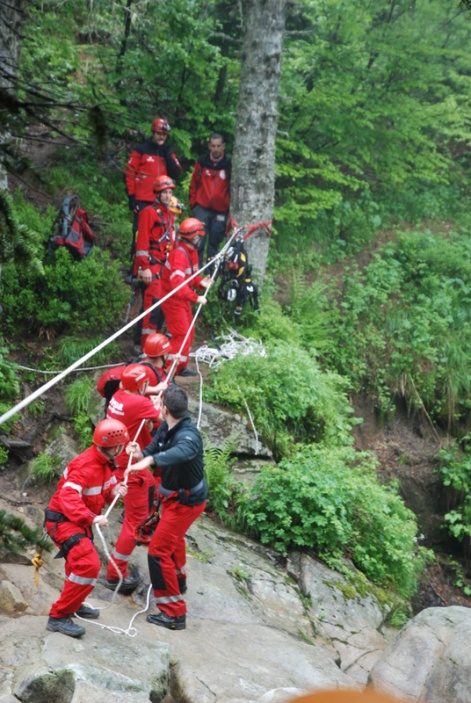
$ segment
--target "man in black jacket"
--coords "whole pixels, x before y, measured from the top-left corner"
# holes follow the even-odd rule
[[[174,630],[181,630],[186,628],[186,604],[182,595],[186,590],[186,577],[185,566],[186,560],[185,535],[190,526],[205,509],[208,489],[204,476],[203,445],[200,433],[188,415],[188,399],[184,389],[172,385],[163,392],[161,416],[163,421],[152,442],[140,453],[138,443],[130,443],[125,451],[133,453],[138,462],[131,467],[133,471],[155,466],[161,473],[161,483],[158,490],[162,498],[162,510],[160,520],[149,545],[148,556],[149,571],[158,612],[147,616],[148,622]]]

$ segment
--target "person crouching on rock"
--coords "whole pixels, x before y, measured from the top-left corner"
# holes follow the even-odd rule
[[[161,483],[158,490],[162,500],[161,517],[150,542],[148,552],[148,563],[155,601],[158,612],[147,616],[147,622],[174,630],[181,630],[186,628],[186,604],[182,594],[187,591],[185,566],[186,560],[185,535],[190,526],[205,509],[208,490],[207,482],[204,477],[203,444],[200,432],[192,422],[188,413],[188,398],[184,390],[177,386],[171,386],[163,392],[161,416],[163,421],[151,443],[141,452],[137,443],[131,442],[126,447],[127,452],[132,452],[138,461],[126,471],[142,470],[155,465],[161,472]]]
[[[111,503],[116,495],[123,497],[127,494],[127,485],[118,482],[113,472],[116,467],[114,460],[123,450],[129,439],[127,428],[122,422],[106,418],[98,423],[93,434],[93,445],[70,462],[59,481],[58,486],[45,512],[45,530],[60,550],[59,555],[65,557],[65,580],[61,596],[51,607],[46,629],[73,637],[81,637],[86,630],[71,619],[74,614],[84,618],[95,619],[99,617],[99,610],[82,604],[96,584],[100,569],[100,559],[93,543],[92,525],[108,526],[108,519],[101,513],[105,503]]]

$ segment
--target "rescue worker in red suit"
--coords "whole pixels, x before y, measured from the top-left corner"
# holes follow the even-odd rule
[[[194,327],[191,331],[183,347],[183,342],[192,324],[192,314],[191,303],[206,304],[206,298],[196,293],[192,288],[208,288],[213,284],[210,277],[195,276],[188,284],[184,285],[162,304],[163,311],[167,322],[168,331],[171,336],[171,348],[169,359],[180,353],[179,363],[176,368],[176,374],[183,376],[194,376],[195,372],[187,368],[189,359],[189,354],[194,336]],[[163,270],[161,292],[163,297],[173,291],[198,270],[198,249],[201,239],[205,234],[204,224],[195,218],[187,218],[181,222],[177,235],[177,244],[169,255]]]
[[[152,204],[154,200],[153,183],[157,177],[167,175],[174,179],[178,178],[182,172],[182,168],[175,154],[167,143],[168,134],[172,130],[166,118],[157,118],[152,121],[152,134],[151,138],[133,148],[130,155],[125,171],[125,178],[130,210],[134,213],[133,232],[134,236],[138,227],[138,215],[146,206]]]
[[[105,400],[105,415],[111,398],[118,389],[123,371],[128,367],[130,363],[138,363],[145,366],[149,375],[149,384],[146,390],[146,396],[157,395],[168,387],[166,369],[165,369],[167,357],[170,350],[170,341],[166,336],[160,333],[155,333],[148,336],[144,348],[144,355],[131,361],[131,362],[110,368],[101,375],[96,385],[96,389]]]
[[[174,385],[165,390],[162,397],[162,423],[151,444],[141,452],[134,443],[130,443],[125,451],[134,450],[136,459],[143,458],[133,466],[133,470],[145,470],[154,465],[161,471],[161,483],[158,490],[162,499],[161,517],[149,544],[148,555],[149,571],[158,612],[147,616],[148,622],[174,630],[181,630],[186,628],[186,605],[183,595],[187,591],[185,564],[186,560],[185,533],[205,508],[208,489],[204,475],[203,444],[200,432],[192,422],[188,413],[188,397],[182,388]]]
[[[84,618],[94,619],[99,617],[99,610],[83,604],[95,586],[100,568],[100,560],[93,543],[92,524],[107,527],[108,519],[101,513],[105,503],[111,503],[116,495],[125,496],[128,488],[117,480],[115,461],[129,440],[126,426],[121,422],[113,420],[103,420],[96,426],[93,436],[93,445],[70,462],[63,474],[45,512],[45,529],[60,550],[59,554],[65,557],[65,583],[60,597],[51,607],[46,629],[73,637],[80,637],[85,633],[85,629],[73,621],[71,616],[76,614]]]
[[[133,274],[140,277],[144,286],[144,310],[148,309],[161,298],[161,279],[163,267],[169,254],[175,245],[174,215],[169,206],[172,196],[172,191],[175,187],[172,179],[167,176],[160,176],[154,182],[155,201],[144,209],[139,216],[139,225],[134,262]],[[161,330],[165,318],[161,306],[146,314],[143,320],[141,334],[141,349],[143,349],[148,335]]]
[[[114,563],[110,560],[108,564],[105,586],[113,590],[119,586],[119,592],[126,595],[132,593],[139,583],[141,578],[139,574],[129,569],[129,561],[135,547],[134,530],[140,523],[147,519],[153,507],[155,490],[155,480],[153,474],[148,470],[135,474],[131,473],[127,480],[128,491],[124,501],[124,517],[121,530],[111,555]],[[111,399],[107,413],[108,418],[121,421],[127,427],[130,438],[135,441],[139,447],[146,447],[152,439],[151,430],[160,420],[160,411],[145,395],[149,380],[149,375],[146,367],[139,364],[131,364],[123,371],[120,388]],[[125,453],[116,459],[116,476],[118,481],[122,481],[129,462],[128,457]],[[146,420],[140,430],[142,420]],[[120,574],[123,579],[120,585]],[[116,566],[119,570],[119,575],[116,570]]]
[[[206,240],[202,240],[199,251],[200,266],[203,266],[205,245],[207,239],[207,260],[211,259],[216,255],[223,240],[226,232],[230,202],[231,159],[225,155],[225,145],[223,137],[220,133],[212,133],[208,145],[208,152],[199,157],[194,167],[189,190],[189,198],[192,215],[204,223],[207,235]]]

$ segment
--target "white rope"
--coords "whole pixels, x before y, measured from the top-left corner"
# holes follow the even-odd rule
[[[133,319],[119,330],[109,337],[52,379],[43,385],[9,410],[0,416],[0,425],[42,395],[51,388],[86,361],[134,325],[134,324],[175,294],[183,287],[224,256],[233,239],[240,230],[236,230],[218,254],[209,261],[197,271],[192,274],[168,294]]]
[[[204,345],[196,350],[197,351],[193,354],[200,377],[199,408],[197,427],[200,427],[202,412],[202,384],[203,380],[202,375],[199,369],[199,361],[206,363],[213,368],[218,368],[224,361],[231,360],[239,354],[245,356],[253,354],[258,354],[265,359],[267,354],[262,342],[258,342],[252,339],[247,338],[230,328],[228,334],[217,337],[216,340],[219,348]],[[260,447],[259,436],[255,426],[251,412],[246,399],[238,385],[238,388],[241,393],[254,434],[255,440],[255,455],[258,454]]]
[[[224,361],[233,359],[238,355],[246,356],[253,354],[257,354],[266,359],[267,353],[262,342],[247,338],[230,328],[227,334],[217,337],[217,347],[207,345],[203,345],[194,352],[193,356],[201,362],[206,363],[212,368],[218,368]]]
[[[144,613],[148,610],[150,602],[150,594],[151,586],[149,586],[146,608],[140,611],[133,616],[127,628],[125,629],[114,626],[110,626],[95,622],[91,623],[103,629],[109,630],[117,634],[121,633],[134,638],[139,632],[132,626],[135,619],[139,614]],[[113,593],[110,604],[111,605],[115,600],[123,581],[123,577],[120,570],[109,551],[105,538],[99,525],[95,524],[96,529],[101,541],[103,549],[108,560],[110,561],[118,575],[118,583]],[[107,518],[121,496],[117,493],[103,516]],[[128,477],[128,470],[131,465],[133,457],[132,451],[129,458],[124,480],[124,485],[127,485]],[[146,421],[145,417],[141,422],[133,441],[136,442],[139,435]],[[106,610],[109,606],[98,610]]]

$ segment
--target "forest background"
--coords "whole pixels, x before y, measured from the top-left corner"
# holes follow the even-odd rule
[[[444,520],[461,563],[455,574],[468,595],[471,522],[470,364],[471,360],[471,245],[470,230],[471,20],[466,4],[393,0],[301,0],[293,4],[274,3],[283,15],[284,36],[277,126],[273,229],[259,315],[244,311],[244,334],[263,341],[268,356],[239,358],[209,376],[204,397],[243,412],[248,398],[254,422],[277,461],[262,471],[253,489],[243,488],[232,476],[230,443],[225,451],[206,450],[212,509],[231,526],[246,531],[285,553],[292,547],[310,547],[329,564],[344,569],[346,556],[374,583],[407,599],[413,595],[430,552],[419,543],[415,518],[403,503],[398,485],[379,482],[374,456],[353,449],[354,398],[366,393],[381,419],[391,418],[399,405],[428,422],[441,448],[435,461],[449,500]],[[16,1],[18,23],[13,29],[2,9],[2,42],[9,33],[20,47],[17,64],[2,64],[2,158],[10,184],[1,194],[0,264],[1,270],[0,411],[4,412],[41,381],[37,374],[14,365],[18,356],[40,370],[62,369],[121,326],[129,289],[124,280],[128,266],[131,225],[122,175],[131,146],[147,136],[151,118],[164,114],[172,124],[171,140],[185,170],[176,192],[185,203],[192,167],[212,131],[224,132],[229,155],[237,128],[239,89],[244,80],[243,43],[249,14],[262,0],[227,1],[177,0],[170,2],[84,0]],[[78,263],[62,248],[52,257],[46,251],[59,204],[70,193],[78,193],[98,236],[98,245],[87,259]],[[64,390],[83,447],[90,441],[91,426],[86,407],[94,383],[85,373]],[[38,480],[50,480],[60,468],[43,451],[32,465]],[[220,301],[211,300],[205,323],[223,332],[230,310],[221,317]],[[115,360],[119,350],[113,343],[93,359],[97,364]],[[21,423],[14,418],[1,427],[5,437],[21,433]],[[27,409],[30,417],[44,413],[44,402],[37,401]],[[11,459],[3,443],[0,462],[7,471]],[[254,189],[263,190],[263,179],[254,172]],[[264,144],[257,145],[260,166],[264,158]],[[31,158],[44,146],[47,159]]]

